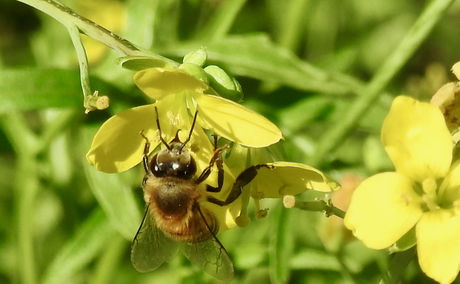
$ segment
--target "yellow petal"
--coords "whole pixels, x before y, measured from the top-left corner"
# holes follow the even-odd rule
[[[161,99],[168,95],[184,92],[184,91],[192,93],[196,92],[201,93],[209,87],[201,81],[190,75],[177,69],[154,68],[150,68],[136,72],[133,78],[135,83],[145,94],[154,99]]]
[[[208,202],[203,202],[202,206],[204,206],[212,212],[219,224],[219,231],[223,231],[236,226],[236,218],[240,215],[242,208],[242,199],[240,195],[235,201],[228,205],[224,206],[219,206],[215,204]],[[235,178],[230,170],[229,170],[224,163],[224,184],[220,193],[207,193],[206,195],[212,196],[220,200],[225,200],[235,180]],[[217,175],[211,176],[202,183],[207,184],[214,186],[218,185],[217,184]],[[217,173],[217,169],[213,169],[213,173]]]
[[[139,133],[143,129],[144,135],[148,137],[151,144],[150,151],[154,150],[160,142],[156,124],[155,104],[151,104],[130,109],[122,112],[112,117],[104,123],[94,137],[91,147],[87,155],[87,160],[99,170],[107,173],[120,172],[127,170],[140,163],[144,150],[145,140]],[[174,95],[167,98],[156,103],[158,109],[160,125],[164,139],[168,143],[174,138],[175,134],[178,129],[185,130],[180,132],[180,138],[184,141],[188,135],[188,130],[191,124],[191,120],[184,103],[179,102],[186,99],[181,95]]]
[[[383,173],[375,175],[363,181],[353,193],[351,202],[346,214],[344,221],[346,227],[354,232],[352,233],[367,246],[373,249],[383,249],[388,247],[397,241],[414,226],[419,219],[422,213],[420,206],[420,199],[413,191],[411,181],[404,176],[398,173],[390,172],[392,173]]]
[[[257,175],[250,184],[252,196],[257,199],[268,198],[278,198],[287,195],[295,195],[310,189],[327,192],[339,189],[338,184],[326,176],[320,171],[310,166],[298,163],[286,162],[274,162],[265,164],[269,167],[262,167],[257,171]]]
[[[442,183],[440,188],[438,192],[438,199],[440,204],[446,205],[453,204],[454,201],[460,200],[460,190],[459,192],[460,184],[460,161],[456,161],[451,167],[450,171],[447,176]]]
[[[139,134],[142,129],[145,134],[150,140],[152,150],[159,144],[159,140],[152,138],[158,136],[156,132],[154,104],[151,104],[130,109],[122,112],[112,117],[103,124],[95,136],[90,149],[86,156],[88,161],[99,170],[107,173],[122,172],[136,165],[141,161],[144,147],[145,141]]]
[[[264,117],[253,111],[241,105],[229,100],[215,96],[202,94],[194,96],[199,110],[199,117],[201,124],[204,128],[210,129],[220,136],[242,145],[250,147],[266,147],[279,141],[282,137],[281,132],[277,126]]]
[[[389,113],[384,122],[382,129],[382,140],[386,150],[396,169],[396,171],[402,173],[415,180],[421,182],[426,178],[438,178],[446,175],[450,166],[452,157],[452,140],[449,132],[445,124],[444,119],[439,109],[432,105],[427,103],[419,102],[411,98],[403,96],[399,96],[394,100]]]
[[[417,247],[419,263],[425,274],[437,281],[441,283],[450,283],[454,281],[459,271],[460,263],[460,216],[455,215],[447,210],[439,210],[425,213],[416,227]]]

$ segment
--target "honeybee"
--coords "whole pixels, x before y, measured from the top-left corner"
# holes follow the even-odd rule
[[[141,132],[142,136],[145,140],[143,163],[145,174],[142,184],[146,206],[144,217],[133,241],[131,253],[131,261],[136,270],[143,272],[152,271],[173,257],[179,248],[189,260],[200,267],[206,272],[222,280],[228,280],[232,278],[234,272],[233,265],[226,250],[216,236],[219,229],[218,223],[215,216],[205,208],[200,206],[200,202],[207,201],[223,206],[232,202],[239,196],[238,190],[223,201],[214,198],[203,196],[198,186],[208,178],[214,165],[218,167],[218,187],[207,186],[207,192],[218,192],[222,189],[224,176],[221,153],[228,147],[217,147],[217,138],[214,136],[214,153],[208,165],[201,174],[196,177],[196,163],[186,145],[190,141],[198,113],[195,113],[188,137],[184,142],[180,141],[177,130],[175,138],[171,142],[167,143],[162,136],[158,114],[156,107],[156,122],[161,142],[165,147],[150,159],[148,158],[150,144],[148,138]]]

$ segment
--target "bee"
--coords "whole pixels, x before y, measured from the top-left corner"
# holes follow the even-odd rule
[[[229,147],[217,147],[217,136],[214,136],[214,152],[209,164],[200,175],[196,175],[197,170],[195,161],[186,145],[190,141],[199,111],[196,110],[188,137],[184,142],[180,141],[177,131],[174,139],[168,143],[164,140],[161,131],[157,108],[155,108],[156,114],[156,121],[161,143],[166,147],[149,159],[150,142],[141,130],[141,135],[145,140],[143,163],[145,174],[142,184],[146,206],[144,217],[132,243],[131,261],[136,270],[143,272],[155,270],[163,263],[170,260],[175,254],[180,249],[190,261],[200,267],[206,272],[221,280],[231,280],[234,272],[233,265],[225,248],[216,236],[219,226],[215,216],[200,204],[207,201],[223,206],[229,204],[235,200],[241,192],[241,185],[247,184],[247,179],[237,185],[240,189],[232,190],[229,196],[223,201],[215,198],[204,196],[199,187],[209,176],[214,165],[218,167],[218,182],[217,187],[207,186],[207,192],[218,192],[222,189],[224,176],[223,163],[221,153]]]

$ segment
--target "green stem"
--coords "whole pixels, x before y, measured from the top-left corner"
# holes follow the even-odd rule
[[[54,18],[65,26],[68,27],[73,25],[88,36],[100,41],[115,50],[124,55],[132,56],[143,55],[143,52],[139,51],[133,44],[90,20],[79,15],[69,8],[53,0],[17,0],[33,7],[45,13]]]
[[[283,208],[278,207],[277,212],[273,214],[276,219],[277,217],[276,223],[274,223],[275,228],[274,233],[270,239],[270,244],[271,250],[269,256],[269,260],[270,278],[272,283],[287,283],[289,280],[291,267],[288,265],[293,253],[294,245],[294,241],[292,231],[293,226],[292,212]]]
[[[37,275],[35,263],[33,236],[33,225],[32,221],[34,217],[34,202],[37,192],[39,180],[37,173],[37,163],[35,158],[37,141],[36,136],[29,130],[25,121],[18,113],[13,113],[1,117],[0,122],[3,129],[15,151],[18,158],[17,161],[15,175],[15,210],[17,239],[17,255],[21,262],[18,273],[19,277],[21,283],[30,284],[37,283]]]
[[[295,206],[296,208],[307,211],[311,211],[324,212],[328,216],[334,215],[338,217],[343,218],[345,217],[345,212],[338,208],[334,206],[331,202],[327,202],[323,200],[320,200],[316,201],[303,201],[297,202],[296,200]]]
[[[278,41],[280,45],[290,50],[294,50],[297,48],[298,44],[301,34],[304,30],[304,26],[305,15],[309,13],[308,5],[310,1],[306,0],[292,0],[287,2],[283,5],[284,10],[281,14],[283,18],[279,22]]]
[[[87,98],[93,95],[90,87],[89,76],[89,72],[88,61],[85,49],[81,40],[80,33],[77,27],[73,25],[68,25],[67,28],[73,44],[76,52],[79,64],[80,74],[81,86],[83,91],[84,99],[84,105],[85,109],[90,109],[90,105],[88,105]]]
[[[399,45],[376,73],[369,84],[360,92],[357,100],[351,105],[343,119],[327,132],[323,136],[318,144],[318,148],[311,159],[311,163],[318,166],[320,163],[324,163],[324,157],[338,147],[342,142],[344,138],[353,128],[363,115],[369,109],[379,96],[384,88],[410,58],[421,44],[425,40],[436,23],[440,20],[454,0],[435,0],[430,2],[406,35]]]
[[[227,34],[234,22],[239,12],[246,2],[246,0],[228,0],[222,2],[217,11],[213,14],[211,19],[207,23],[198,33],[197,38],[203,39],[205,41],[213,41],[218,40],[222,38]]]
[[[394,284],[401,283],[401,279],[405,270],[410,263],[416,256],[416,252],[415,248],[414,248],[398,253],[394,254],[390,256],[389,266],[387,270],[378,284]]]
[[[90,284],[98,284],[111,283],[114,278],[113,276],[116,272],[117,265],[124,253],[126,249],[128,243],[124,238],[119,235],[117,235],[107,244],[107,248],[103,252],[96,265],[95,272]]]
[[[37,167],[36,162],[33,156],[26,156],[22,155],[17,161],[15,186],[16,198],[15,205],[16,203],[17,225],[18,255],[21,262],[19,274],[22,283],[30,284],[37,283],[37,277],[35,261],[33,225],[35,203],[35,199],[38,191],[38,184]]]

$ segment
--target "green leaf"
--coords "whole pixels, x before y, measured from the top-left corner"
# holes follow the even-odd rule
[[[303,249],[294,255],[290,261],[290,265],[292,266],[292,269],[324,270],[341,271],[341,266],[336,256],[331,255],[324,251],[319,250],[315,249],[307,248],[308,249]]]
[[[78,107],[83,106],[83,97],[80,82],[80,76],[77,70],[41,69],[8,69],[0,70],[0,114],[12,111],[37,109],[46,108],[55,108]],[[96,78],[91,78],[91,82],[95,90],[100,89],[105,93],[114,88]]]
[[[218,40],[225,36],[228,32],[232,26],[238,14],[247,1],[245,0],[229,0],[227,1],[221,1],[217,10],[212,14],[210,19],[198,32],[197,38],[204,40]]]
[[[124,238],[131,240],[135,234],[140,224],[141,218],[139,209],[130,186],[126,183],[126,175],[130,175],[130,172],[114,174],[109,174],[98,171],[88,163],[85,158],[83,162],[85,172],[88,182],[93,193],[106,214],[110,222]],[[94,133],[94,130],[87,130],[83,136],[87,139],[88,143],[85,144],[89,145]]]
[[[290,276],[290,261],[292,257],[294,246],[293,230],[294,224],[292,221],[292,211],[287,209],[282,208],[279,206],[273,214],[276,219],[274,234],[270,240],[271,251],[269,257],[270,276],[272,283],[287,283]]]
[[[207,46],[208,56],[208,60],[221,64],[226,65],[226,69],[238,75],[246,76],[270,82],[282,84],[294,87],[299,89],[306,90],[330,93],[343,93],[350,90],[350,86],[333,80],[329,74],[301,60],[292,53],[286,49],[276,45],[264,34],[250,34],[246,35],[229,36],[208,44]],[[192,50],[199,48],[204,43],[192,42],[181,45],[177,44],[165,50],[165,53],[182,56]]]
[[[9,69],[0,71],[0,102],[0,113],[4,113],[10,111],[34,109],[52,107],[68,107],[82,105],[83,98],[80,83],[78,71],[35,69]]]
[[[69,240],[58,253],[49,266],[44,276],[42,283],[48,284],[57,283],[65,283],[87,265],[95,258],[97,257],[115,235],[115,230],[112,228],[101,210],[95,210],[81,226],[76,233],[74,237]]]

